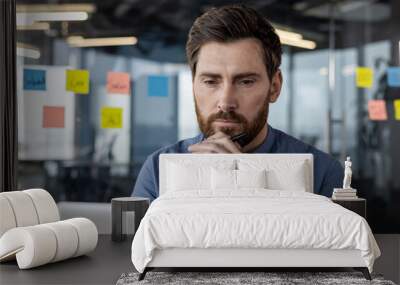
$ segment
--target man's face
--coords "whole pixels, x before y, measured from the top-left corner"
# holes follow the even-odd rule
[[[275,101],[279,95],[280,87],[276,83],[282,83],[277,78],[281,80],[280,73],[272,79],[272,84],[268,77],[263,58],[263,51],[260,43],[254,39],[245,39],[229,43],[210,42],[202,46],[199,52],[196,70],[193,80],[193,90],[195,98],[195,104],[197,119],[201,130],[207,138],[219,130],[231,136],[245,131],[249,137],[249,142],[254,139],[265,125],[267,120],[269,103]]]

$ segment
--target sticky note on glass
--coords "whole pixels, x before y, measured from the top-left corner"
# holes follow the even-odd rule
[[[152,76],[148,76],[148,89],[148,96],[154,96],[167,97],[169,92],[168,76],[164,76],[150,75]]]
[[[371,100],[369,101],[368,102],[368,109],[369,119],[372,120],[378,121],[387,120],[388,116],[387,115],[386,104],[384,100]]]
[[[396,99],[395,101],[394,99],[394,112],[395,120],[400,120],[400,99]]]
[[[387,72],[387,82],[389,87],[400,87],[400,67],[388,67]]]
[[[107,92],[110,93],[126,94],[130,94],[130,77],[129,73],[117,72],[108,72],[107,77]]]
[[[373,71],[371,68],[365,67],[357,67],[356,70],[356,86],[362,88],[371,88],[373,84]]]
[[[30,69],[24,69],[23,74],[23,86],[24,90],[46,90],[46,71],[44,70]]]
[[[43,122],[42,124],[43,128],[64,128],[65,126],[65,108],[60,106],[44,106],[43,109]]]
[[[110,128],[122,128],[123,113],[123,109],[121,108],[107,107],[102,107],[101,110],[100,114],[101,118],[101,128],[109,129]]]
[[[89,71],[87,70],[66,70],[66,90],[69,91],[80,94],[88,94],[89,92]]]

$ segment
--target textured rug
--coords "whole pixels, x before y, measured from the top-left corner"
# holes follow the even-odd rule
[[[392,281],[384,280],[382,276],[378,275],[372,275],[373,281],[366,280],[361,272],[155,272],[149,271],[144,280],[138,281],[139,273],[132,273],[122,274],[116,284],[119,285],[131,285],[138,284],[142,285],[149,284],[155,284],[159,285],[168,284],[176,285],[197,284],[229,285],[236,284],[244,285],[249,284],[280,284],[284,285],[301,284],[323,284],[332,285],[363,284],[396,285]]]

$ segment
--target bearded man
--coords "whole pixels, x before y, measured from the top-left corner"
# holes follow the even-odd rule
[[[186,48],[187,59],[192,72],[193,92],[196,114],[201,134],[193,138],[183,140],[155,151],[146,160],[138,176],[132,195],[149,198],[152,202],[159,194],[159,154],[164,153],[311,153],[314,157],[314,193],[330,197],[334,187],[340,187],[343,180],[343,169],[339,162],[327,154],[279,130],[272,128],[268,123],[269,104],[276,102],[280,95],[282,84],[282,74],[280,69],[282,49],[279,38],[269,21],[256,11],[243,5],[232,5],[211,9],[196,19],[189,33]],[[245,138],[240,143],[232,141],[232,136],[246,132]]]

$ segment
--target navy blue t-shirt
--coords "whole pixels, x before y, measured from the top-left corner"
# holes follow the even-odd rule
[[[268,131],[267,136],[263,143],[251,153],[309,153],[313,154],[314,160],[314,193],[330,197],[332,193],[333,188],[338,188],[342,186],[344,173],[343,168],[339,162],[329,155],[317,149],[310,145],[306,144],[291,136],[281,131],[268,126]],[[148,198],[152,201],[159,196],[159,154],[164,153],[188,153],[188,147],[201,141],[204,139],[204,135],[201,134],[193,138],[182,140],[174,144],[162,148],[149,155],[142,167],[140,171],[131,196],[144,197]]]

